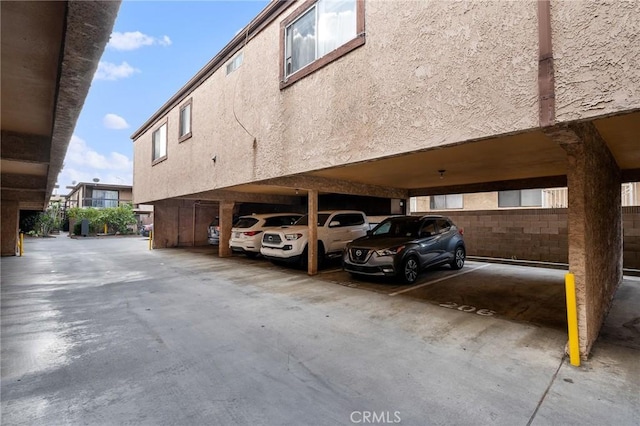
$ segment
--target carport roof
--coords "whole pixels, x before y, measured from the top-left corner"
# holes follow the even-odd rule
[[[75,124],[89,89],[95,71],[114,24],[120,0],[96,2],[53,2],[1,1],[1,66],[2,104],[1,119],[2,141],[0,166],[2,170],[1,197],[3,201],[17,201],[21,209],[43,209],[49,200],[62,165]]]

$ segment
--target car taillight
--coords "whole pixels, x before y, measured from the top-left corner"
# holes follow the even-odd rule
[[[459,228],[458,230],[459,234],[463,236],[464,234],[464,230],[463,228]]]
[[[250,231],[242,233],[247,236],[254,236],[259,234],[263,231]]]

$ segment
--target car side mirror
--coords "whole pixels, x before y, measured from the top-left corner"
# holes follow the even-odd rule
[[[369,236],[373,235],[373,231],[371,230],[367,230],[366,233],[367,236]]]
[[[329,227],[332,228],[332,227],[336,227],[340,226],[340,221],[334,220],[329,223]]]

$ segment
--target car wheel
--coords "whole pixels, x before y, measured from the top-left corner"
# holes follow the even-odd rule
[[[464,265],[466,255],[464,247],[460,246],[458,246],[455,251],[454,254],[454,258],[451,263],[450,265],[452,269],[457,270],[461,269]]]
[[[402,264],[401,273],[403,281],[408,284],[413,284],[417,279],[419,271],[419,265],[417,259],[413,256],[409,256],[411,257],[406,258]]]
[[[306,245],[305,247],[298,262],[298,267],[301,269],[305,270],[307,269],[308,259],[308,249]]]
[[[319,243],[317,253],[317,265],[319,270],[323,266],[325,257],[325,253],[323,244]],[[305,246],[305,248],[298,263],[299,268],[307,270],[308,265],[308,246]]]

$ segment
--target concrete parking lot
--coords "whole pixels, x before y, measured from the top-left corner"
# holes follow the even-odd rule
[[[425,273],[415,286],[403,286],[390,281],[358,281],[331,266],[312,278],[299,271],[241,257],[220,260],[211,247],[148,251],[145,238],[76,239],[60,238],[27,240],[25,258],[2,258],[2,424],[361,424],[376,417],[377,423],[424,424],[637,424],[640,414],[640,368],[639,321],[640,281],[629,276],[620,288],[592,357],[579,368],[571,367],[565,358],[563,271],[469,262],[461,272],[442,268]]]

